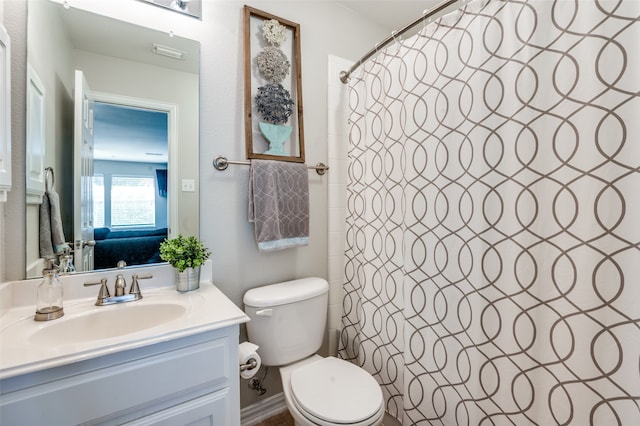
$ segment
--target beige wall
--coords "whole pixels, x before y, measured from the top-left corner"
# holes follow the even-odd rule
[[[152,24],[201,41],[200,110],[200,145],[198,159],[200,187],[200,235],[212,251],[214,281],[227,296],[241,307],[243,292],[255,286],[303,276],[317,276],[328,278],[327,207],[328,180],[310,171],[311,233],[308,247],[261,255],[257,250],[252,228],[247,221],[247,193],[248,167],[231,165],[225,172],[216,171],[210,164],[215,156],[224,155],[231,159],[244,159],[242,52],[242,6],[246,4],[298,23],[301,27],[303,95],[306,157],[308,163],[327,162],[327,58],[329,54],[355,60],[387,34],[385,30],[362,20],[359,16],[333,1],[244,1],[203,0],[203,21],[179,16],[134,0],[109,0],[88,3],[103,13],[142,24]],[[12,213],[3,217],[5,229],[14,229],[10,236],[2,234],[2,247],[7,261],[5,279],[18,279],[24,277],[24,189],[19,184],[9,197],[17,206]],[[5,5],[5,21],[8,8],[17,21],[12,27],[17,39],[24,38],[26,21],[21,23],[22,0],[2,0]],[[24,180],[24,132],[14,131],[13,149],[23,153],[15,156],[14,180]],[[269,391],[265,398],[281,391],[276,369],[271,369],[266,385]],[[242,382],[241,387],[242,407],[259,400]],[[15,127],[24,127],[24,114],[18,112]],[[25,73],[24,61],[16,59],[16,72]],[[24,109],[23,92],[13,106]],[[9,246],[19,254],[10,256],[5,249]]]

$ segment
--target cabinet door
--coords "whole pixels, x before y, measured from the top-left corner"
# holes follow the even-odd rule
[[[215,395],[204,392],[221,390],[228,391],[231,374],[228,337],[224,337],[188,344],[194,340],[182,339],[184,347],[167,351],[155,347],[145,348],[148,352],[145,356],[140,353],[133,359],[122,356],[117,363],[101,368],[89,368],[84,372],[73,374],[74,366],[64,366],[66,376],[53,381],[47,379],[52,373],[48,371],[32,373],[37,384],[14,392],[3,393],[0,402],[0,425],[5,426],[41,425],[114,424],[116,420],[137,412],[123,420],[138,418],[149,412],[159,412],[172,405],[177,407],[180,403],[196,400],[188,397],[195,392],[200,392],[193,397]],[[13,379],[22,381],[29,380],[28,374],[26,378]],[[4,390],[1,382],[0,390]]]
[[[211,394],[203,396],[176,406],[125,424],[129,426],[145,426],[149,425],[160,426],[191,425],[196,426],[232,426],[230,423],[230,412],[229,389],[227,388]]]

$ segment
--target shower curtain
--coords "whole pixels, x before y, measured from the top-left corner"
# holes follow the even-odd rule
[[[407,425],[640,425],[640,27],[640,1],[570,0],[476,1],[426,26],[416,36],[389,47],[351,76],[349,94],[351,110],[343,315],[339,354],[370,371],[382,386],[387,411]]]

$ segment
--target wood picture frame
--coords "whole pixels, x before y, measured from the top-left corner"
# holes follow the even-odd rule
[[[298,162],[304,163],[305,159],[302,92],[301,64],[300,51],[300,26],[296,23],[246,5],[243,10],[244,40],[244,97],[246,158]],[[254,100],[259,87],[271,83],[259,72],[256,58],[262,49],[270,45],[262,36],[261,28],[265,21],[276,19],[285,29],[286,39],[279,47],[288,59],[291,66],[289,73],[280,84],[289,92],[294,103],[288,125],[292,127],[290,137],[284,143],[281,154],[273,154],[269,141],[260,130],[261,115],[258,111]]]

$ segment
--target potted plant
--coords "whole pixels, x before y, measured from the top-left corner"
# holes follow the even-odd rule
[[[185,237],[180,235],[171,239],[165,239],[160,245],[160,258],[176,268],[176,283],[177,291],[182,292],[190,291],[199,288],[200,274],[200,267],[209,257],[211,253],[198,238],[191,236]]]

